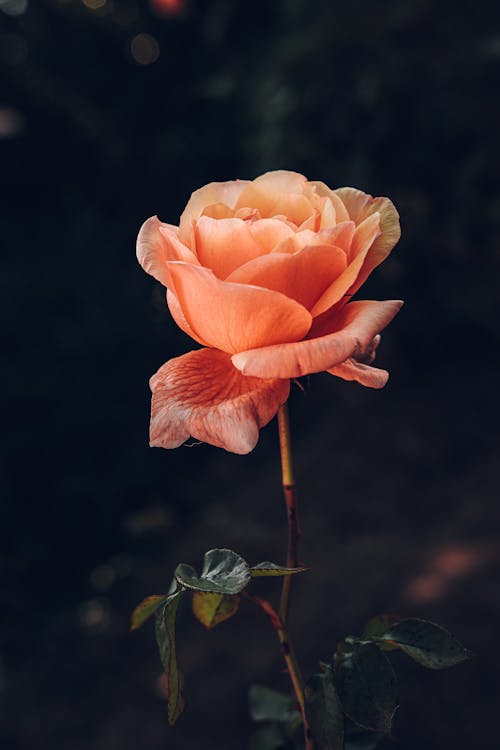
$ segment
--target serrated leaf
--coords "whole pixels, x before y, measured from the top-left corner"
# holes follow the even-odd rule
[[[265,686],[254,685],[250,688],[249,695],[249,710],[251,718],[255,721],[272,721],[285,724],[294,721],[298,713],[294,708],[295,702],[294,698]]]
[[[192,606],[193,612],[198,621],[208,629],[212,628],[224,621],[232,617],[238,611],[240,600],[238,595],[230,595],[208,592],[193,591],[192,602]]]
[[[249,743],[249,750],[280,750],[283,748],[288,747],[288,742],[286,734],[283,728],[278,724],[271,724],[271,725],[263,727],[256,731],[251,737]]]
[[[306,567],[287,567],[266,561],[258,564],[250,568],[250,573],[252,577],[274,577],[290,575],[307,571],[310,569]]]
[[[139,628],[151,617],[166,598],[165,595],[152,595],[145,598],[133,611],[131,615],[131,619],[130,630],[133,631]]]
[[[175,621],[178,605],[181,597],[184,592],[181,590],[169,596],[156,612],[156,637],[163,666],[166,675],[167,681],[168,720],[170,724],[174,724],[184,709],[184,701],[181,694],[179,674],[176,655],[175,632]]]
[[[375,750],[385,735],[379,733],[375,733],[360,727],[355,724],[346,717],[345,726],[345,746],[344,750]]]
[[[338,696],[334,686],[332,670],[328,668],[324,672],[312,676],[305,687],[305,693],[306,713],[318,750],[344,750],[344,717]]]
[[[409,618],[390,625],[378,638],[378,642],[382,645],[389,644],[394,648],[398,648],[424,667],[437,670],[448,668],[456,665],[470,658],[470,654],[447,630],[433,623],[415,618]]]
[[[178,566],[175,572],[175,577],[181,585],[193,590],[234,595],[239,593],[247,586],[251,579],[249,565],[238,555],[229,549],[214,549],[205,553],[202,572],[200,577],[190,565],[182,564]]]
[[[397,707],[397,695],[396,678],[390,662],[374,643],[358,643],[353,646],[351,651],[339,658],[335,666],[335,684],[344,711],[357,725],[373,731],[385,734],[391,732],[392,720]]]

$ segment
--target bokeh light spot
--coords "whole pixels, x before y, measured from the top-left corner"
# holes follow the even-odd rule
[[[157,61],[159,57],[160,51],[159,45],[156,39],[152,35],[145,33],[138,34],[132,39],[130,48],[132,56],[135,62],[141,65],[149,65]]]

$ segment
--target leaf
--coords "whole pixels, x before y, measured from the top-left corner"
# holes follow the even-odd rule
[[[279,692],[265,686],[254,685],[250,688],[249,695],[249,710],[251,718],[255,721],[272,721],[286,724],[294,720],[299,713],[294,709],[295,699],[290,696]]]
[[[175,633],[175,620],[179,602],[184,591],[180,590],[168,597],[156,612],[156,637],[162,662],[167,680],[168,718],[169,723],[173,726],[184,709],[184,701],[180,689],[180,681],[176,656]]]
[[[193,613],[200,623],[209,629],[232,617],[238,611],[240,599],[239,595],[230,595],[208,592],[193,591],[192,602]]]
[[[249,746],[249,750],[280,750],[289,746],[286,734],[282,727],[278,724],[271,724],[271,725],[263,727],[256,731],[250,739]]]
[[[400,621],[403,618],[388,614],[383,614],[375,616],[369,620],[365,626],[363,634],[364,637],[379,637],[392,625]]]
[[[153,615],[160,605],[166,599],[165,595],[152,595],[145,598],[132,612],[131,619],[130,630],[133,631],[139,628]]]
[[[175,576],[178,582],[185,587],[193,590],[234,595],[239,593],[247,586],[251,579],[250,569],[247,563],[233,551],[226,549],[214,549],[205,553],[202,572],[200,577],[190,565],[180,564],[175,571]]]
[[[344,750],[344,719],[341,706],[334,686],[332,670],[330,666],[326,671],[320,674],[313,675],[308,682],[305,689],[306,712],[311,729],[319,750]]]
[[[397,692],[395,675],[391,665],[386,656],[373,644],[358,643],[337,661],[334,673],[335,683],[344,712],[358,725],[370,730],[382,733],[390,733],[393,717],[397,707]]]
[[[308,567],[286,567],[267,561],[266,562],[262,562],[250,568],[250,575],[253,577],[273,577],[290,575],[303,572],[310,570]]]
[[[360,727],[355,724],[346,717],[345,726],[345,750],[375,750],[382,739],[384,735],[379,733],[375,733]]]
[[[381,645],[390,644],[393,648],[398,648],[424,667],[437,670],[448,668],[456,665],[470,658],[470,653],[445,629],[433,623],[415,618],[401,620],[391,625],[377,637],[377,643]]]

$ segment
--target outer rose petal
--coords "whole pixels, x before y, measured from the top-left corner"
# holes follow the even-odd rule
[[[317,302],[311,312],[315,317],[325,312],[345,296],[345,302],[349,301],[347,295],[353,286],[360,273],[366,258],[376,239],[380,236],[379,221],[379,214],[375,213],[360,224],[353,233],[349,254],[351,261],[341,276],[336,279]]]
[[[180,262],[169,263],[169,269],[173,283],[173,289],[189,325],[196,334],[215,348],[231,353],[282,342],[298,341],[308,333],[312,320],[310,314],[302,305],[280,293],[257,287],[221,281],[208,269]]]
[[[152,447],[174,448],[179,446],[191,435],[195,438],[238,454],[246,454],[254,448],[258,440],[259,430],[271,420],[288,397],[290,386],[289,380],[265,380],[243,376],[232,366],[229,355],[215,349],[201,349],[171,360],[163,365],[151,379],[150,384],[153,393],[150,429],[150,443]]]
[[[174,320],[181,330],[196,341],[204,346],[207,345],[205,341],[195,333],[189,324],[184,315],[178,300],[175,295],[171,290],[167,290],[167,303],[171,314]]]
[[[330,322],[332,332],[317,338],[311,338],[294,343],[274,345],[233,354],[232,362],[244,375],[268,378],[294,378],[332,368],[353,356],[359,355],[369,348],[373,339],[392,319],[404,304],[400,301],[357,301],[343,307]]]
[[[349,381],[356,381],[365,386],[377,389],[383,388],[386,384],[390,374],[385,370],[369,366],[369,365],[359,362],[351,357],[344,362],[334,367],[327,370],[330,374]]]
[[[189,249],[180,242],[177,235],[177,227],[160,222],[158,218],[154,216],[145,221],[139,232],[136,247],[137,257],[144,270],[166,286],[170,286],[170,276],[168,271],[167,262],[171,260],[179,260],[189,262],[198,263],[197,259]]]
[[[197,257],[202,265],[212,270],[218,278],[224,279],[238,267],[263,254],[266,250],[254,239],[251,229],[251,225],[239,218],[215,219],[203,215],[196,223],[195,232]]]
[[[393,203],[386,197],[374,198],[354,188],[340,188],[335,191],[336,195],[340,197],[347,209],[352,220],[359,224],[369,216],[376,212],[380,213],[380,223],[381,235],[372,245],[358,277],[349,292],[353,295],[369,276],[373,269],[381,263],[389,254],[400,238],[401,233],[399,221],[399,215]]]
[[[342,274],[346,266],[345,252],[340,248],[332,246],[307,246],[295,254],[275,253],[264,255],[251,261],[237,269],[228,277],[227,281],[256,285],[280,292],[302,304],[307,309],[311,309],[318,299],[333,280]]]
[[[245,180],[235,180],[226,182],[216,182],[210,183],[192,193],[190,198],[180,218],[179,231],[179,237],[183,243],[189,246],[191,241],[191,232],[192,222],[198,219],[202,215],[204,208],[221,202],[234,210],[238,197],[248,182]]]

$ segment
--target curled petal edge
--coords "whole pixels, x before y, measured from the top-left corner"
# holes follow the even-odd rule
[[[370,349],[373,339],[392,320],[402,307],[403,302],[398,300],[389,301],[360,301],[349,303],[330,321],[331,332],[319,337],[306,339],[295,343],[281,344],[259,348],[233,354],[232,361],[235,367],[245,375],[263,378],[295,378],[333,368],[351,358],[361,361],[365,352]]]

